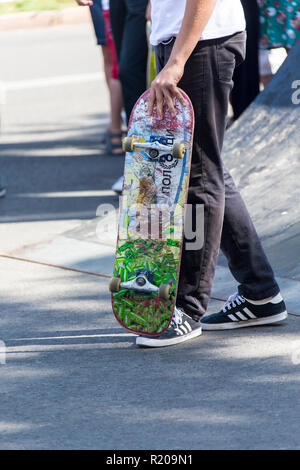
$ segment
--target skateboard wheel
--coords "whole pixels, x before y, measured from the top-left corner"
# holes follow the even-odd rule
[[[184,142],[178,142],[173,145],[172,154],[174,158],[180,159],[184,158],[186,148]]]
[[[159,296],[161,299],[168,300],[170,296],[170,292],[171,288],[170,284],[162,284],[159,288]]]
[[[131,137],[125,137],[122,142],[122,147],[124,152],[133,152],[134,150],[134,139]]]
[[[109,282],[109,288],[110,292],[115,293],[120,291],[120,286],[121,280],[120,278],[112,277]]]

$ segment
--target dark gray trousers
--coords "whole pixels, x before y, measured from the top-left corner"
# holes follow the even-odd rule
[[[232,78],[235,67],[243,61],[245,54],[246,33],[239,33],[232,36],[220,39],[203,41],[199,42],[186,64],[183,78],[178,85],[190,96],[195,112],[195,128],[188,202],[194,206],[198,204],[204,205],[204,244],[201,250],[186,250],[184,244],[182,256],[179,286],[177,300],[177,306],[182,308],[197,321],[206,311],[211,291],[219,250],[221,248],[227,259],[232,274],[239,284],[239,293],[250,299],[259,300],[276,295],[279,291],[272,269],[268,261],[245,205],[228,171],[224,167],[221,157],[221,152],[224,136],[229,97],[233,84]],[[175,39],[167,43],[156,46],[156,57],[158,71],[162,69],[170,56]]]

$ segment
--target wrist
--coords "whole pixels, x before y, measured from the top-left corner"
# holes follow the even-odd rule
[[[167,65],[171,67],[173,67],[184,68],[186,61],[187,60],[183,57],[176,54],[176,56],[172,56],[172,53],[168,61]]]

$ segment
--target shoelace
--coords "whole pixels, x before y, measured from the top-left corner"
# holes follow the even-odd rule
[[[175,328],[182,324],[182,319],[183,313],[179,309],[175,307],[173,315],[171,322],[171,325]]]
[[[245,302],[245,299],[237,293],[235,293],[229,297],[226,303],[225,303],[223,307],[223,311],[225,314],[227,310],[230,310],[238,305],[240,305]]]

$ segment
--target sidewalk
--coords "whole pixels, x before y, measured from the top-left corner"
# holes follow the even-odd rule
[[[18,30],[38,28],[61,25],[71,25],[88,23],[91,21],[90,16],[89,9],[81,7],[81,8],[75,6],[72,8],[66,8],[62,10],[57,10],[34,12],[25,12],[12,14],[0,15],[0,31],[14,30]]]
[[[1,337],[6,345],[6,365],[0,365],[2,395],[0,409],[1,449],[261,449],[299,449],[298,379],[300,367],[292,362],[294,352],[299,346],[299,320],[292,316],[286,326],[253,328],[242,331],[206,333],[198,340],[176,347],[157,350],[140,350],[134,346],[134,337],[118,326],[111,313],[106,279],[12,260],[0,258],[1,280]]]

